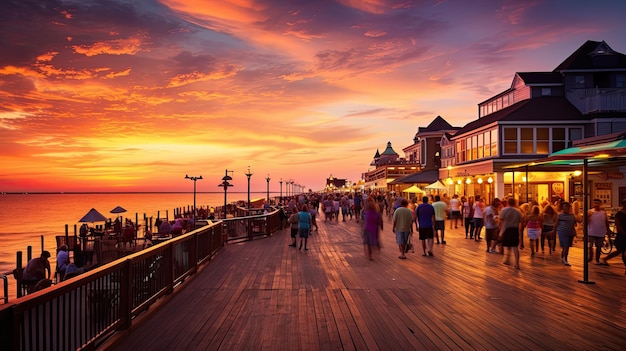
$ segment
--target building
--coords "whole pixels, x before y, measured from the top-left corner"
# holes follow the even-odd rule
[[[396,179],[419,171],[422,167],[414,160],[410,161],[405,158],[401,158],[398,153],[394,151],[390,142],[388,142],[386,148],[382,154],[377,150],[368,170],[368,171],[362,174],[363,185],[363,189],[388,191],[388,183]]]
[[[453,133],[441,135],[441,166],[439,176],[450,188],[450,192],[491,198],[512,195],[522,200],[552,200],[557,197],[569,199],[574,194],[573,185],[577,180],[572,170],[533,172],[529,174],[507,168],[511,165],[544,157],[569,147],[583,140],[626,130],[626,56],[611,49],[605,42],[588,41],[550,72],[517,72],[514,76],[511,86],[506,90],[478,104],[478,118]]]

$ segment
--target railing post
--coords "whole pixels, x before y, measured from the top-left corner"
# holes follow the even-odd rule
[[[194,234],[194,240],[192,240],[189,249],[189,258],[190,262],[193,262],[193,268],[192,272],[195,274],[197,272],[198,268],[198,256],[199,258],[198,251],[199,247],[200,247],[198,243],[199,241],[199,232],[198,232]]]
[[[126,260],[123,268],[120,272],[121,276],[120,283],[121,283],[120,290],[120,300],[119,309],[120,325],[118,330],[125,330],[131,327],[131,312],[132,308],[131,299],[131,292],[132,276],[133,274],[132,269],[132,265],[130,260]]]
[[[174,263],[173,254],[173,246],[170,242],[164,252],[165,267],[167,268],[164,273],[164,279],[166,284],[168,288],[166,293],[169,294],[173,291],[174,274],[174,270],[173,261]]]

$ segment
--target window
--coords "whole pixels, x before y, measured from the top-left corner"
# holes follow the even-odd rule
[[[534,139],[533,132],[533,128],[521,128],[521,153],[524,154],[534,154],[534,149],[533,145]]]
[[[551,94],[551,88],[542,88],[541,93],[542,96],[550,96]]]
[[[495,129],[491,131],[491,156],[497,156],[498,154],[498,131],[499,130]]]
[[[484,144],[483,135],[482,133],[477,136],[477,158],[480,159],[484,157]]]
[[[485,134],[484,132],[484,145],[483,150],[484,148],[483,154],[484,152],[484,157],[490,157],[491,155],[490,151],[491,149],[490,134],[491,136],[490,132],[486,132]]]
[[[552,131],[552,152],[553,152],[559,151],[565,149],[566,142],[565,137],[565,128],[553,128]]]
[[[504,138],[504,154],[514,154],[518,153],[517,145],[518,143],[517,128],[503,128]]]
[[[622,88],[626,87],[626,75],[622,74],[617,74],[616,77],[616,88]]]
[[[536,154],[548,154],[550,153],[549,146],[549,128],[537,128],[536,131]]]
[[[584,88],[585,86],[585,77],[583,76],[575,76],[575,87],[578,88]]]

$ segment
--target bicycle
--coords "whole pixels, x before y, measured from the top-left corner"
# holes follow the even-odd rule
[[[616,236],[614,228],[609,228],[611,229],[609,233],[609,234],[606,235],[602,244],[601,251],[604,254],[609,254],[613,249],[615,236]]]

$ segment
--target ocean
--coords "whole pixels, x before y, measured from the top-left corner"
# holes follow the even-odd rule
[[[74,235],[74,224],[79,228],[82,223],[77,222],[93,207],[108,218],[116,219],[117,215],[109,212],[118,205],[128,211],[119,215],[125,218],[130,218],[134,223],[137,214],[142,225],[144,216],[156,218],[158,212],[163,219],[167,211],[171,220],[175,208],[193,207],[193,193],[94,193],[78,194],[71,194],[0,194],[0,274],[11,272],[16,266],[16,251],[23,251],[22,266],[26,265],[27,246],[32,246],[33,257],[39,256],[42,250],[41,236],[45,237],[43,250],[48,250],[52,255],[50,262],[54,270],[56,251],[56,235],[65,235],[65,225],[69,224],[69,235]],[[215,207],[224,205],[224,192],[196,193],[196,207]],[[247,192],[228,192],[227,202],[231,203],[240,200],[247,200]],[[250,199],[266,198],[266,192],[250,192]],[[271,197],[279,195],[270,192]]]

